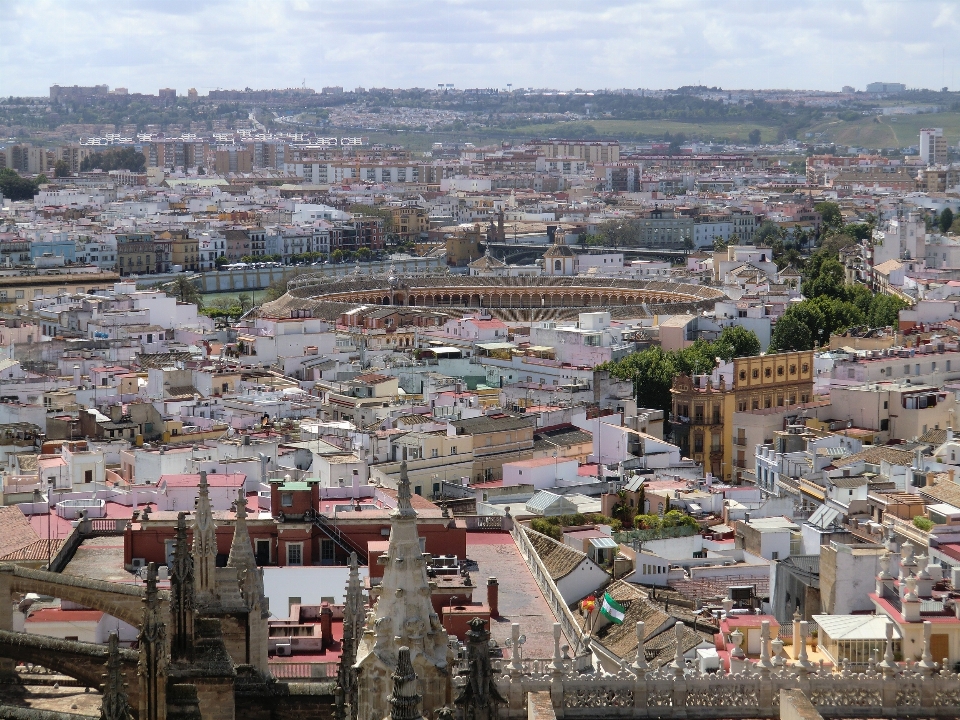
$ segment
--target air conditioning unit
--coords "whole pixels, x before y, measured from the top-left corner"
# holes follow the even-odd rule
[[[132,558],[132,569],[135,571],[141,569],[146,566],[147,562],[146,562],[145,558]]]
[[[292,645],[289,643],[282,644],[277,644],[276,649],[276,656],[292,656]]]

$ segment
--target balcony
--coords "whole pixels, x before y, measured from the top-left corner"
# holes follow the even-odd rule
[[[745,447],[747,444],[747,440],[745,436],[738,436],[733,438],[733,442],[735,445]]]

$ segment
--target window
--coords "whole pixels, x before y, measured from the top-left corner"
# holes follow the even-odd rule
[[[431,458],[437,458],[439,455],[439,450],[435,448],[431,450]]]
[[[92,483],[93,481],[93,471],[91,470],[85,470],[84,473],[84,482],[87,483]]]
[[[758,379],[759,377],[759,370],[757,369],[753,369],[752,374],[752,378],[754,379]]]
[[[281,505],[284,507],[293,507],[293,493],[289,492],[285,492],[281,494]]]
[[[910,365],[908,364],[904,366],[904,371],[903,371],[905,375],[909,375],[910,373]]]
[[[803,363],[802,365],[801,372],[806,374],[809,370],[809,364],[807,363]]]
[[[779,556],[779,552],[775,551],[774,550],[771,554],[771,559],[774,560],[778,560]]]
[[[323,539],[320,546],[321,554],[321,564],[333,564],[335,557],[335,552],[334,541],[331,539]]]
[[[302,553],[303,545],[302,541],[297,543],[287,543],[286,547],[287,551],[287,565],[295,566],[299,566],[303,564],[303,555]]]
[[[883,403],[883,409],[888,409],[888,401],[885,400]]]
[[[450,454],[453,455],[457,455],[458,453],[457,446],[451,446],[450,450]]]
[[[777,369],[777,376],[781,378],[784,374],[784,370],[783,366],[778,366]]]
[[[739,374],[741,382],[746,380],[746,372],[745,370],[741,370]]]
[[[789,372],[792,376],[796,374],[796,365],[792,363],[789,367]]]
[[[880,430],[883,431],[888,431],[889,429],[889,419],[881,419],[880,424]]]
[[[772,374],[772,372],[771,368],[767,367],[766,369],[765,367],[764,374],[765,378],[771,378]]]
[[[271,541],[268,539],[255,539],[255,554],[257,566],[268,565],[270,562],[270,547]]]

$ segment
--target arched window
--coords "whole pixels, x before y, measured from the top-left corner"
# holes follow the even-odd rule
[[[560,260],[555,260],[554,267],[555,271],[561,271],[562,269],[562,264]]]

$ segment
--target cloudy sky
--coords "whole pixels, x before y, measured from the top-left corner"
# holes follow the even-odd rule
[[[0,95],[47,95],[49,85],[102,84],[155,94],[160,87],[195,88],[204,95],[209,89],[339,85],[346,87],[433,87],[442,82],[462,87],[635,88],[669,88],[698,83],[727,88],[782,88],[838,90],[847,83],[861,89],[870,81],[903,82],[912,87],[960,87],[960,0],[947,0],[585,0],[221,0],[0,0]]]

